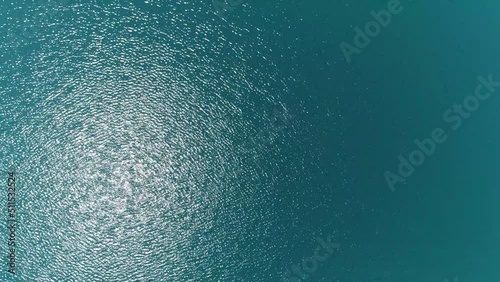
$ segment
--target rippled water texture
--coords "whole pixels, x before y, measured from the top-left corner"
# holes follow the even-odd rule
[[[279,207],[275,185],[286,185],[308,174],[301,172],[303,164],[282,154],[283,145],[299,135],[307,135],[307,121],[287,123],[284,129],[274,132],[264,146],[247,141],[272,123],[274,109],[291,118],[290,108],[282,100],[296,83],[294,76],[281,75],[267,55],[266,39],[258,29],[246,24],[237,25],[215,16],[211,3],[159,3],[103,4],[99,1],[80,2],[62,1],[54,5],[15,2],[12,6],[1,4],[2,29],[22,35],[20,15],[27,15],[28,24],[35,28],[20,41],[3,33],[1,80],[2,171],[15,170],[19,177],[18,281],[269,281],[276,278],[292,260],[282,260],[295,250],[285,244],[279,232],[286,232],[293,224],[293,212]],[[294,157],[298,160],[320,154],[319,150],[302,151],[299,143]],[[295,107],[293,115],[300,115],[301,107]],[[279,168],[288,170],[285,178]],[[7,249],[2,244],[1,252],[7,254]],[[39,22],[29,22],[34,16]]]
[[[442,114],[473,97],[479,74],[499,82],[498,1],[400,1],[404,9],[364,47],[352,54],[352,62],[348,64],[339,44],[358,44],[357,28],[375,24],[373,13],[387,8],[395,1],[300,1],[226,0],[232,6],[223,12],[212,0],[175,1],[167,0],[4,0],[0,2],[0,184],[0,277],[0,281],[43,282],[185,282],[255,282],[296,281],[327,282],[386,282],[497,281],[500,250],[498,152],[498,95],[492,95],[455,130]],[[8,273],[9,238],[6,182],[9,170],[17,173],[16,276]],[[446,133],[448,140],[425,153],[425,162],[415,166],[410,178],[401,173],[400,160],[414,154],[438,127]],[[388,171],[405,176],[392,192],[384,175]]]

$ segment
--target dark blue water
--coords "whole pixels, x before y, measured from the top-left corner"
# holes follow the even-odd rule
[[[500,245],[498,160],[500,153],[498,128],[500,87],[482,84],[478,77],[500,81],[498,2],[489,0],[478,3],[459,1],[322,1],[317,2],[291,1],[104,1],[55,0],[51,1],[0,1],[0,171],[5,183],[0,208],[5,224],[0,230],[1,281],[373,281],[486,282],[499,280]],[[418,147],[414,140],[432,140],[435,129],[447,140],[437,144],[408,177],[398,172],[399,156],[407,160]],[[373,18],[369,11],[392,10],[391,18],[363,48],[355,44],[356,27],[363,29]],[[15,232],[9,229],[12,214],[8,209],[8,171],[16,174]],[[486,98],[462,116],[455,107],[473,96],[479,84]],[[347,58],[340,47],[343,41],[358,50]],[[388,171],[400,179],[391,186],[385,176]],[[15,267],[8,262],[14,248]]]

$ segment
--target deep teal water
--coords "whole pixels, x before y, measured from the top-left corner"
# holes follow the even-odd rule
[[[219,15],[210,1],[0,1],[0,170],[7,183],[7,171],[17,171],[16,276],[8,273],[8,227],[0,228],[1,281],[285,281],[282,276],[313,254],[320,238],[340,244],[334,253],[315,267],[304,281],[455,281],[487,282],[500,280],[499,175],[499,89],[455,131],[441,118],[445,111],[474,93],[478,75],[500,78],[499,4],[495,1],[401,1],[404,10],[347,64],[338,44],[354,40],[353,26],[363,26],[372,19],[369,11],[384,9],[389,1],[255,1],[231,2],[234,8]],[[399,154],[407,157],[416,147],[412,141],[431,137],[432,129],[444,128],[449,138],[392,193],[384,178],[385,170],[397,171]],[[0,198],[3,219],[7,219],[7,185]]]

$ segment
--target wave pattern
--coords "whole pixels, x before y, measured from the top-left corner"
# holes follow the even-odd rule
[[[290,95],[289,85],[298,82],[292,77],[280,77],[275,64],[265,56],[269,52],[263,33],[249,25],[235,26],[214,16],[211,5],[197,3],[103,4],[99,1],[62,3],[44,10],[31,4],[20,4],[21,11],[3,10],[2,30],[9,30],[20,24],[18,19],[8,16],[16,12],[32,15],[51,12],[21,44],[1,43],[7,64],[1,69],[2,93],[1,112],[3,168],[17,170],[20,180],[19,281],[270,281],[270,275],[276,275],[276,259],[283,250],[294,251],[272,235],[275,230],[285,230],[288,224],[276,206],[279,202],[271,188],[282,181],[278,171],[270,171],[272,158],[252,161],[254,155],[280,156],[280,145],[273,146],[272,151],[263,153],[252,147],[250,158],[241,144],[271,120],[263,109],[283,108],[282,96]],[[297,134],[293,125],[289,130],[276,133],[281,143]],[[300,175],[300,165],[287,164],[285,159],[282,164]]]

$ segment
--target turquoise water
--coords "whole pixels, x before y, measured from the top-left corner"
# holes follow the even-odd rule
[[[347,64],[339,45],[342,41],[353,44],[355,26],[362,27],[373,18],[369,11],[386,9],[388,1],[278,1],[232,1],[224,7],[209,1],[4,1],[0,3],[0,140],[1,172],[7,184],[9,171],[16,171],[16,275],[8,273],[9,228],[0,228],[1,281],[353,281],[467,281],[499,281],[500,244],[498,163],[500,135],[496,133],[500,102],[497,91],[454,131],[441,117],[445,111],[474,93],[479,75],[500,80],[499,2],[488,0],[477,3],[461,1],[401,1],[403,10]],[[383,176],[385,171],[397,172],[399,155],[406,157],[416,148],[413,140],[430,138],[434,128],[443,128],[449,138],[392,192]],[[7,220],[7,185],[1,198],[2,219]],[[318,249],[324,260],[309,260]]]

